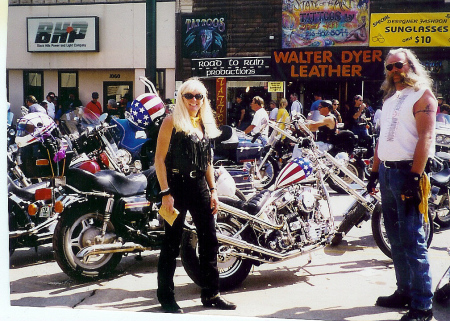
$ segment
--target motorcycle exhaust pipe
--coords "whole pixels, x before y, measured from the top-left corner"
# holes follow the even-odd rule
[[[53,222],[57,220],[58,216],[59,215],[56,215],[42,223],[27,230],[21,230],[13,231],[9,232],[9,238],[17,238],[25,235],[29,235],[38,234],[40,230],[51,225]]]
[[[306,254],[324,247],[324,246],[327,241],[325,240],[316,244],[311,245],[301,249],[297,249],[286,253],[280,253],[258,246],[252,244],[242,240],[231,237],[221,234],[217,234],[218,241],[225,244],[234,246],[243,249],[248,250],[274,258],[278,261],[282,261],[290,259]],[[264,262],[265,263],[274,263],[277,261],[263,259],[259,257],[252,255],[237,252],[232,255],[240,256],[246,258]]]
[[[283,224],[279,225],[274,225],[267,222],[263,220],[256,216],[251,215],[244,211],[224,203],[219,201],[219,211],[224,211],[230,214],[238,217],[250,222],[255,222],[266,228],[271,229],[281,230],[282,229],[284,225]]]
[[[121,253],[132,252],[137,251],[142,252],[148,249],[140,244],[132,242],[126,242],[128,243],[123,243],[99,244],[87,247],[83,249],[77,253],[76,257],[86,262],[89,256],[102,254]]]

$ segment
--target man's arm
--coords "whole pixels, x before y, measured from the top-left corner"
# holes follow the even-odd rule
[[[413,113],[416,120],[416,124],[418,133],[418,141],[414,152],[413,165],[410,171],[418,174],[422,174],[425,168],[428,159],[429,149],[435,138],[433,134],[435,126],[437,107],[437,101],[429,89],[428,89],[416,103],[413,108]]]

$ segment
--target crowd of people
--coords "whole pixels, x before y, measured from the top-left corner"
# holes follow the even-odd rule
[[[92,99],[85,105],[77,98],[75,94],[70,93],[66,99],[59,99],[54,92],[48,92],[45,99],[40,102],[32,95],[28,95],[25,99],[25,106],[28,110],[29,113],[38,112],[45,113],[57,122],[58,124],[61,119],[65,115],[73,111],[79,107],[85,107],[85,112],[86,112],[97,117],[104,113],[107,113],[109,117],[116,116],[120,118],[125,118],[125,112],[130,110],[132,99],[130,94],[124,94],[118,102],[114,99],[109,99],[106,106],[103,107],[99,100],[99,92],[92,92],[91,97]]]

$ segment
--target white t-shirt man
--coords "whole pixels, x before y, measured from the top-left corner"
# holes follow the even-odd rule
[[[292,119],[295,115],[299,115],[302,114],[302,106],[298,99],[296,100],[292,103],[291,108],[291,117]]]
[[[260,109],[256,111],[251,124],[255,126],[252,130],[250,134],[255,135],[261,132],[261,134],[267,138],[269,129],[268,123],[269,119],[268,115],[265,109],[264,108],[260,108]],[[261,131],[262,128],[262,133]]]
[[[53,102],[47,102],[47,112],[48,116],[50,116],[53,120],[55,116],[55,106]]]

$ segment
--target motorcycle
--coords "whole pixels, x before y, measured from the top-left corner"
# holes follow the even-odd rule
[[[344,163],[324,151],[320,151],[314,142],[312,133],[300,122],[300,127],[305,137],[297,139],[297,144],[302,146],[302,156],[294,159],[282,169],[275,182],[274,191],[262,190],[246,201],[231,200],[225,197],[220,198],[216,229],[219,242],[219,248],[217,256],[219,273],[219,282],[222,290],[232,289],[242,283],[248,275],[253,265],[257,266],[264,263],[278,263],[319,249],[333,242],[334,237],[341,237],[363,219],[367,218],[366,214],[381,213],[380,199],[378,195],[368,195],[350,186],[337,174],[341,171],[365,189],[365,183],[345,167]],[[196,284],[200,282],[196,229],[188,224],[183,233],[181,251],[182,263],[187,273]],[[355,201],[339,226],[336,233],[333,213],[329,200],[329,194],[325,184],[327,178],[332,179],[350,195],[354,197]],[[375,237],[383,240],[382,246],[390,250],[386,236],[381,229],[374,229]],[[273,128],[288,137],[288,132]],[[380,214],[377,224],[382,225],[382,218]],[[429,239],[433,238],[430,230]]]
[[[11,150],[8,150],[8,203],[9,237],[9,251],[11,256],[16,249],[23,247],[34,247],[51,242],[57,218],[62,209],[62,204],[55,200],[61,193],[60,186],[62,178],[67,170],[72,156],[71,152],[61,153],[61,141],[55,139],[50,135],[57,126],[49,120],[47,115],[30,115],[19,120],[16,140],[23,159],[20,165],[11,157]],[[33,183],[30,179],[37,181]]]
[[[436,288],[435,292],[434,297],[437,303],[444,304],[450,299],[450,266],[443,275],[437,285]],[[447,251],[450,256],[450,246],[447,250]]]
[[[128,175],[109,170],[103,170],[94,174],[77,168],[70,168],[67,173],[67,181],[72,183],[64,186],[65,193],[57,199],[64,209],[58,219],[53,238],[53,246],[56,261],[65,274],[75,279],[86,280],[102,277],[112,272],[120,261],[122,256],[131,253],[141,253],[146,250],[158,249],[161,245],[164,233],[164,226],[162,217],[158,213],[160,203],[152,203],[147,200],[146,195],[147,181],[156,182],[156,173],[154,167],[150,169]],[[217,188],[219,195],[237,196],[234,181],[224,168],[220,168],[215,172]]]

